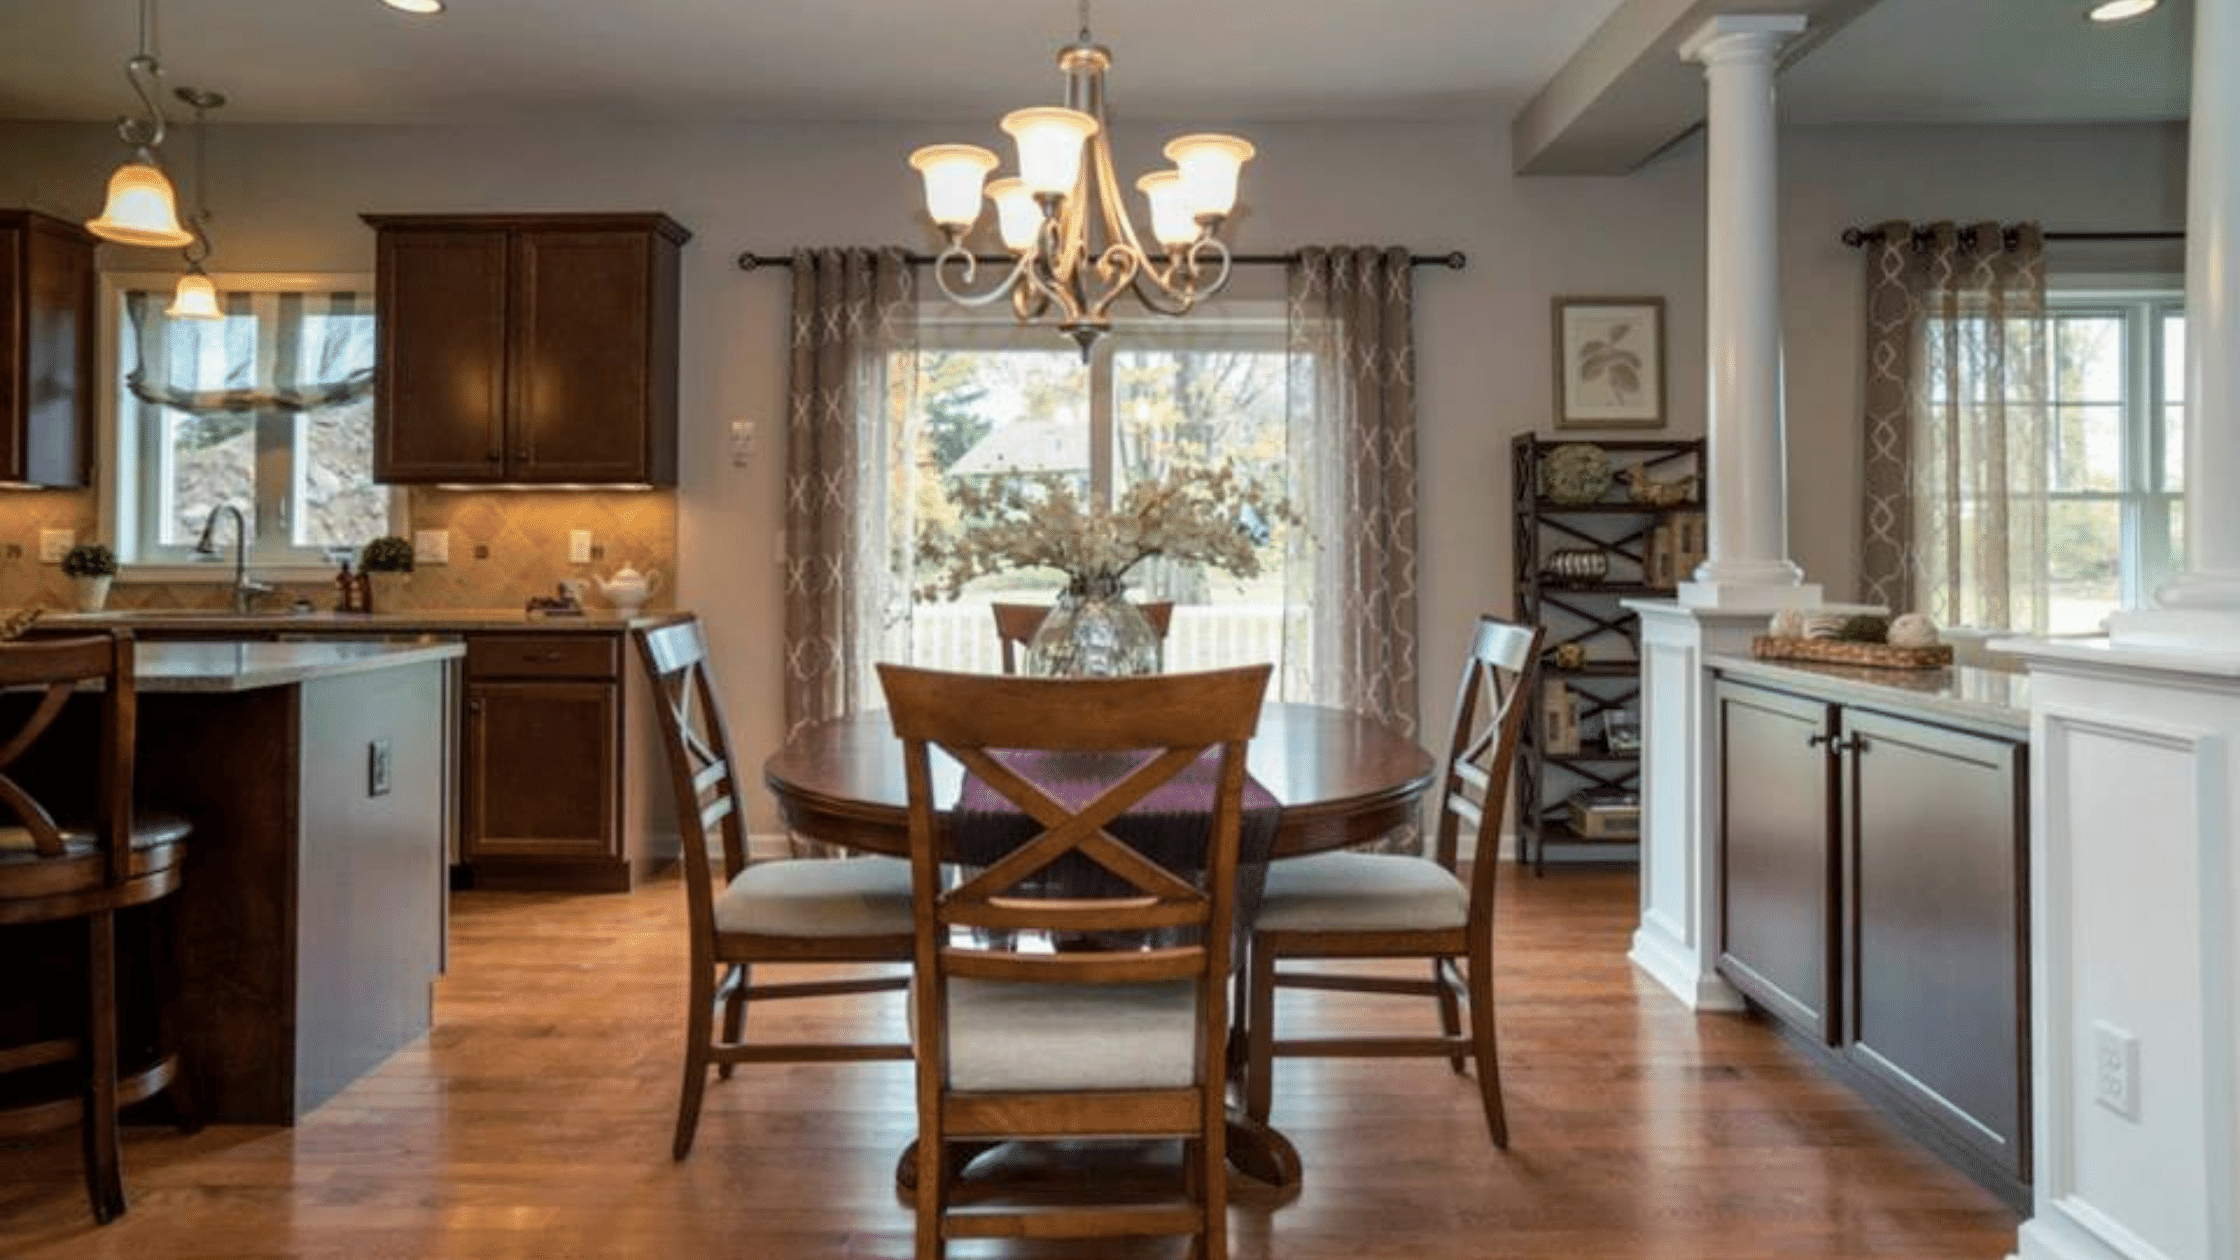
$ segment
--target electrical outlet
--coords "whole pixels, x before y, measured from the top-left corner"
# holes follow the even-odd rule
[[[60,564],[75,544],[75,532],[68,529],[40,529],[39,534],[39,557],[41,563]]]
[[[736,419],[731,422],[729,430],[730,444],[730,457],[733,465],[743,467],[751,464],[755,453],[758,427],[755,421],[744,419]]]
[[[569,531],[568,558],[570,563],[590,563],[593,558],[593,531],[577,529]]]
[[[448,564],[449,550],[449,537],[448,530],[439,529],[415,530],[414,539],[415,561],[420,564]]]
[[[389,740],[382,739],[369,742],[368,757],[368,796],[375,797],[386,795],[391,791],[391,748]]]
[[[2127,1032],[2103,1021],[2093,1023],[2093,1065],[2094,1099],[2101,1106],[2128,1120],[2137,1121],[2139,1117],[2139,1063],[2137,1039]]]

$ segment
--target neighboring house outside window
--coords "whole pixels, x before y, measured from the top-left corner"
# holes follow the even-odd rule
[[[947,488],[961,479],[1031,474],[1059,474],[1106,504],[1137,479],[1160,476],[1174,465],[1234,462],[1240,471],[1275,486],[1284,484],[1288,360],[1283,312],[1272,305],[1265,315],[1195,316],[1176,322],[1122,324],[1097,343],[1089,360],[1047,328],[925,319],[916,346],[915,404],[903,421],[917,430],[903,442],[915,455],[909,491],[894,500],[915,522],[952,517]],[[1150,560],[1129,575],[1131,598],[1177,603],[1166,647],[1165,667],[1179,671],[1282,658],[1288,540],[1279,528],[1263,549],[1263,574],[1250,580]],[[1014,571],[977,578],[954,600],[917,594],[908,609],[912,661],[935,668],[993,670],[999,665],[989,602],[1049,603],[1064,583],[1055,571]]]
[[[248,526],[250,563],[261,566],[313,566],[395,530],[403,515],[397,494],[371,477],[375,324],[370,276],[215,276],[226,317],[218,321],[166,317],[174,276],[114,276],[115,357],[111,475],[105,494],[107,523],[128,565],[208,563],[193,550],[214,510],[237,507]],[[227,513],[214,534],[222,558],[231,556],[234,527]]]

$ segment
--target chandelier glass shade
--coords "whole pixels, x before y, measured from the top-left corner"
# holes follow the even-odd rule
[[[1060,49],[1056,61],[1065,78],[1065,105],[1017,109],[999,124],[1014,142],[1018,174],[984,183],[1000,163],[994,153],[975,145],[945,144],[919,148],[909,162],[923,177],[926,210],[947,241],[934,264],[935,283],[952,301],[977,307],[1008,297],[1021,323],[1052,322],[1087,352],[1111,324],[1111,308],[1126,293],[1151,312],[1180,317],[1225,286],[1231,269],[1230,253],[1217,234],[1236,205],[1241,167],[1255,155],[1253,145],[1233,135],[1203,133],[1180,136],[1164,148],[1174,167],[1136,180],[1149,211],[1150,235],[1162,252],[1147,251],[1127,211],[1112,156],[1105,107],[1110,51],[1092,40],[1085,15],[1079,40]],[[998,232],[1013,261],[1003,278],[985,291],[971,292],[979,264],[967,242],[980,218],[982,196],[995,204]]]

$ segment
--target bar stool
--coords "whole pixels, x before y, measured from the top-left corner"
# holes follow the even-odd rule
[[[67,1005],[79,1007],[74,1035],[55,1036],[51,1010],[70,996],[50,987],[35,994],[42,1025],[31,1041],[0,1046],[0,1138],[79,1125],[87,1190],[95,1218],[104,1225],[126,1211],[117,1126],[119,1109],[169,1088],[183,1121],[192,1125],[175,1054],[159,1047],[128,1068],[123,1067],[115,921],[118,911],[165,898],[179,889],[189,825],[177,819],[135,816],[133,805],[135,701],[132,639],[127,631],[104,634],[0,643],[0,685],[10,702],[0,717],[0,731],[13,730],[0,745],[0,930],[15,932],[74,921],[84,923],[82,993]],[[90,766],[80,751],[46,739],[76,692],[100,683],[98,750]],[[16,973],[15,982],[40,985],[54,973],[36,967]],[[72,789],[91,782],[96,796],[89,803],[68,798]],[[149,970],[166,971],[168,950],[153,949]],[[52,805],[88,822],[58,822]]]

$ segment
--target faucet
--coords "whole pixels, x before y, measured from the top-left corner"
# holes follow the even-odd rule
[[[234,575],[232,587],[232,611],[244,614],[252,611],[255,599],[274,590],[271,585],[250,579],[246,573],[246,521],[239,508],[229,503],[221,503],[211,509],[194,550],[197,554],[211,556],[218,554],[212,538],[221,513],[231,514],[235,527],[234,554]]]

